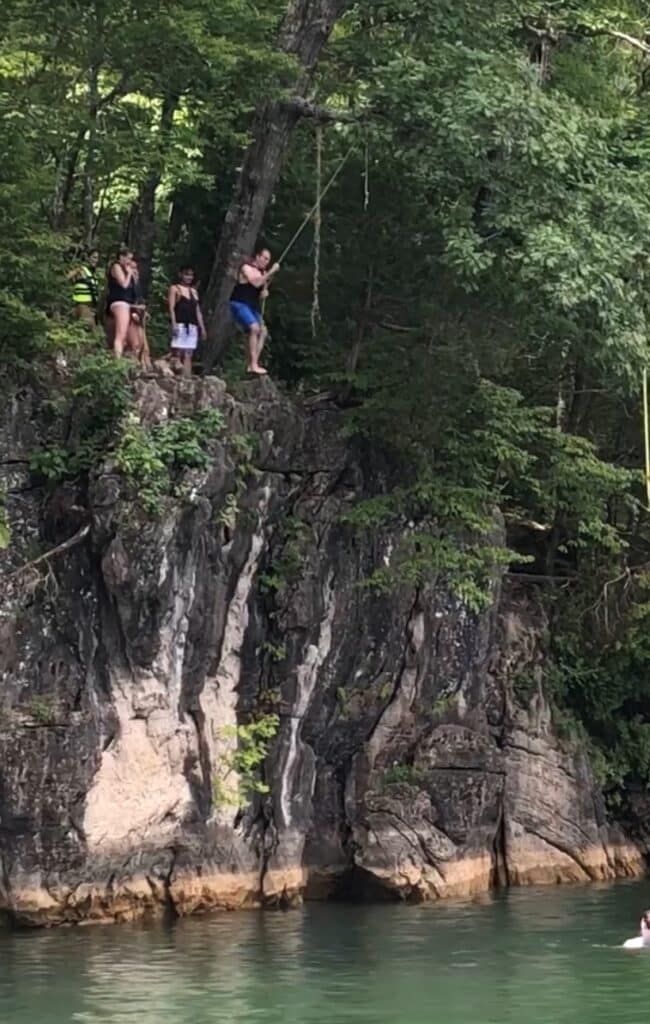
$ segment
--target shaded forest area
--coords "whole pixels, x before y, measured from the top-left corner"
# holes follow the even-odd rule
[[[470,609],[484,606],[495,563],[517,573],[538,593],[552,620],[546,681],[569,736],[586,736],[607,791],[614,802],[650,780],[650,560],[640,393],[648,346],[648,243],[650,233],[650,5],[640,1],[555,0],[542,4],[504,0],[269,0],[264,5],[238,0],[125,0],[6,0],[0,54],[0,352],[6,375],[35,378],[61,351],[97,395],[118,372],[71,316],[68,272],[84,248],[97,245],[104,263],[122,241],[137,249],[152,318],[151,339],[157,353],[168,347],[164,296],[181,260],[194,263],[209,323],[203,365],[236,376],[241,353],[226,315],[233,261],[260,238],[279,256],[317,197],[318,138],[322,141],[321,184],[342,170],[323,202],[320,233],[308,226],[284,261],[266,312],[273,337],[269,365],[276,381],[298,393],[327,391],[347,409],[349,430],[391,450],[407,481],[356,509],[356,522],[365,529],[394,518],[414,523],[409,542],[368,585],[444,578]],[[92,471],[92,462],[48,461],[41,455],[35,467],[51,482]],[[122,407],[110,404],[92,457],[120,444]],[[504,538],[495,530],[495,509],[505,524]],[[522,696],[538,682],[521,679]]]

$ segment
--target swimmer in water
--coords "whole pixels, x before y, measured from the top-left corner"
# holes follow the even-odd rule
[[[626,940],[623,945],[623,948],[632,949],[640,949],[645,948],[650,949],[650,910],[646,910],[642,915],[640,923],[640,928],[641,934],[634,938]]]

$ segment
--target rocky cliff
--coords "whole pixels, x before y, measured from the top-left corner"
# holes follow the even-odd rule
[[[27,461],[42,432],[39,404],[32,391],[12,394],[0,421],[0,472],[6,486],[14,541],[0,559],[0,904],[16,922],[39,924],[132,918],[169,909],[180,914],[332,896],[421,899],[478,894],[496,885],[605,879],[643,872],[644,854],[609,821],[584,753],[556,736],[543,690],[544,622],[535,600],[520,586],[495,580],[491,611],[474,615],[440,585],[376,594],[361,586],[375,567],[390,563],[398,535],[346,526],[345,512],[386,485],[392,472],[379,455],[343,439],[340,412],[319,402],[291,404],[266,380],[248,384],[236,401],[216,377],[201,381],[141,380],[136,384],[141,421],[156,424],[205,406],[221,409],[228,427],[210,442],[209,469],[186,471],[179,494],[157,517],[144,512],[136,490],[108,463],[82,498],[69,486],[50,495],[32,482]],[[224,795],[224,775],[232,788],[236,726],[276,713],[280,724],[263,769],[268,792],[252,793],[243,806]],[[256,455],[243,459],[241,437],[256,437]]]

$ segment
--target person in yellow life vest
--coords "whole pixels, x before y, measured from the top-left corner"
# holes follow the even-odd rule
[[[97,307],[100,291],[100,284],[97,269],[99,261],[99,252],[94,249],[89,251],[85,261],[68,275],[69,279],[73,281],[72,301],[74,316],[92,327],[96,326],[97,320]]]

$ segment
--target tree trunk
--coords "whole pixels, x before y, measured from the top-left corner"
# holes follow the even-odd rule
[[[105,178],[102,184],[102,188],[97,203],[97,211],[94,220],[93,234],[96,238],[99,233],[99,229],[106,207],[108,197],[113,180],[113,174],[109,173]]]
[[[52,206],[51,223],[54,228],[61,229],[66,226],[69,206],[76,177],[78,163],[86,131],[85,125],[78,132],[73,142],[66,148],[60,157]]]
[[[558,432],[579,435],[592,403],[592,394],[588,386],[588,380],[582,365],[578,359],[570,359],[567,353],[565,357],[565,365],[559,381],[556,409],[556,428]],[[567,530],[566,524],[567,518],[566,512],[556,513],[556,518],[548,539],[546,558],[546,572],[552,575],[561,570],[558,564],[558,555],[561,544],[565,542]]]
[[[168,142],[173,123],[174,115],[179,103],[179,95],[171,94],[163,98],[156,150],[147,176],[140,185],[137,206],[133,220],[130,241],[138,256],[141,286],[145,297],[149,296],[152,274],[152,265],[155,243],[156,194],[162,178]]]
[[[67,226],[68,214],[77,172],[77,168],[85,134],[82,129],[77,136],[71,152],[68,158],[64,183],[61,198],[61,206],[60,221],[57,226],[62,227]]]
[[[83,210],[84,240],[86,247],[90,248],[94,243],[94,211],[95,189],[95,172],[97,137],[97,123],[99,108],[99,62],[93,62],[89,72],[89,89],[88,130],[87,149],[83,175]]]
[[[280,100],[265,104],[256,114],[251,140],[233,198],[225,217],[205,300],[208,316],[208,338],[203,366],[208,370],[222,354],[230,324],[228,302],[233,286],[238,261],[242,255],[251,252],[261,228],[265,212],[279,177],[293,127],[300,116],[299,105]],[[278,43],[280,50],[295,57],[299,66],[299,76],[293,87],[294,97],[305,99],[318,60],[336,21],[351,4],[353,0],[289,0],[280,31]]]
[[[368,328],[372,306],[373,296],[374,272],[374,262],[371,260],[369,265],[366,285],[365,298],[361,312],[358,320],[357,333],[352,347],[348,355],[346,369],[348,374],[352,375],[356,373],[361,351],[362,344]]]
[[[84,233],[84,242],[87,248],[94,246],[94,236],[95,216],[94,212],[95,194],[95,179],[97,160],[98,122],[100,107],[100,74],[105,56],[106,0],[92,0],[88,30],[88,115],[86,135],[87,143],[86,154],[83,166],[83,191],[82,206]]]

